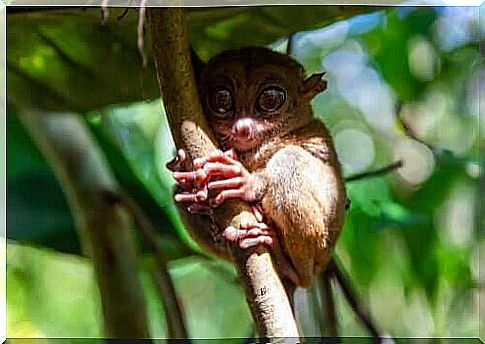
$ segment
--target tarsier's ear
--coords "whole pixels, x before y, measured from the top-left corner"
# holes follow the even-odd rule
[[[309,101],[313,98],[318,94],[324,91],[327,87],[327,81],[322,79],[322,77],[326,74],[323,72],[321,73],[317,73],[313,74],[305,79],[303,82],[303,97],[308,99]]]
[[[202,74],[205,68],[206,68],[206,64],[203,62],[197,54],[193,47],[191,45],[190,50],[191,59],[194,71],[194,76],[198,85],[200,85]]]

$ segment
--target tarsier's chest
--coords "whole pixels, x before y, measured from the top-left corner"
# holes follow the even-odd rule
[[[244,166],[251,172],[267,167],[268,162],[273,158],[276,153],[289,146],[295,146],[300,147],[311,154],[316,158],[325,163],[329,163],[340,167],[338,162],[332,140],[328,132],[322,123],[318,120],[314,120],[305,126],[280,137],[273,138],[254,150],[244,153],[240,153],[239,157]]]

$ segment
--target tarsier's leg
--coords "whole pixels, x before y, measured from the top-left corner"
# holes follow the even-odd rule
[[[194,160],[193,171],[174,173],[175,179],[183,184],[197,184],[198,188],[203,187],[212,206],[217,206],[227,199],[235,199],[248,200],[250,191],[245,187],[249,174],[239,161],[233,151],[223,152],[217,151],[205,157]],[[235,242],[243,249],[262,244],[272,247],[280,272],[295,284],[299,284],[298,277],[294,268],[284,253],[274,233],[264,221],[261,206],[253,203],[252,210],[257,222],[241,223],[241,228],[228,227],[221,233],[227,241]],[[203,201],[196,195],[202,190],[186,188],[187,191],[176,195],[175,200],[179,202],[199,202]],[[199,203],[194,203],[188,208],[199,208]],[[209,191],[213,193],[211,198]]]
[[[194,160],[191,171],[184,171],[184,165],[187,166],[187,156],[184,150],[179,150],[176,158],[167,164],[168,168],[174,171],[174,177],[179,183],[179,192],[176,192],[174,198],[177,203],[182,204],[188,204],[187,209],[191,214],[199,213],[212,215],[213,210],[206,201],[208,197],[207,185],[211,178],[232,177],[239,172],[233,166],[219,163],[219,161],[228,161],[225,159],[233,159],[234,155],[230,152],[224,153],[217,151],[204,158]],[[257,206],[253,206],[253,212],[258,221],[251,223],[242,223],[240,230],[230,226],[224,230],[221,234],[227,241],[237,242],[242,249],[261,244],[271,245],[273,243],[268,226],[262,222],[262,214],[257,210]],[[218,180],[213,183],[225,183],[227,180]]]
[[[242,230],[238,230],[233,227],[228,227],[223,233],[224,237],[229,241],[238,242],[240,247],[244,249],[261,244],[271,246],[278,269],[281,275],[286,276],[290,281],[296,285],[299,285],[299,281],[298,276],[288,257],[284,254],[280,242],[279,242],[275,232],[270,229],[264,222],[252,222],[250,223],[241,223]]]
[[[316,158],[312,154],[298,146],[287,146],[272,156],[267,165],[269,189],[263,200],[263,207],[265,212],[276,224],[284,241],[283,245],[298,273],[302,287],[310,286],[314,275],[328,263],[340,230],[344,212],[345,194],[339,185],[339,176],[332,166]]]
[[[185,187],[186,191],[175,195],[175,201],[180,202],[193,203],[188,209],[197,209],[202,206],[199,203],[207,200],[211,205],[216,206],[229,198],[237,198],[245,200],[244,195],[245,191],[240,187],[245,183],[249,173],[236,158],[235,154],[231,151],[224,153],[220,151],[216,151],[200,159],[194,160],[193,167],[194,171],[184,172],[174,172],[174,178],[182,185],[195,185],[195,188]],[[240,230],[230,226],[224,230],[223,235],[227,240],[238,243],[241,248],[246,248],[262,244],[271,245],[273,241],[270,235],[269,227],[262,221],[262,213],[258,210],[258,206],[253,205],[252,208],[257,221],[252,223],[242,223]],[[183,153],[179,155],[183,159]]]

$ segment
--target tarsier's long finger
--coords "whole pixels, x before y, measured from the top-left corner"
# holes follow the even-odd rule
[[[210,176],[221,176],[226,178],[230,178],[239,176],[242,171],[242,167],[239,165],[226,165],[222,163],[218,162],[207,162],[204,166],[193,171],[187,172],[174,172],[173,177],[180,183],[195,183],[199,188],[202,187]]]
[[[174,198],[175,202],[182,203],[196,203],[201,202],[207,200],[207,192],[203,190],[201,190],[195,193],[181,193],[175,194]]]
[[[222,234],[225,239],[229,241],[235,242],[237,241],[245,235],[247,231],[245,230],[239,230],[232,226],[229,226],[224,230]]]
[[[225,190],[221,192],[212,200],[211,201],[211,205],[215,207],[219,206],[222,203],[227,200],[232,199],[240,199],[245,200],[246,198],[246,192],[242,190],[238,189],[231,189],[229,190]]]
[[[263,222],[264,219],[262,206],[258,204],[252,204],[251,207],[253,214],[258,222]]]
[[[209,190],[226,189],[235,189],[239,188],[244,182],[246,180],[242,177],[234,177],[236,178],[232,178],[228,179],[209,182],[207,186]]]
[[[196,169],[198,170],[187,172],[175,172],[174,171],[173,176],[176,181],[180,183],[200,183],[206,180],[207,176],[207,173],[202,169]]]
[[[217,162],[222,163],[226,165],[241,165],[241,163],[237,160],[236,159],[237,157],[235,152],[231,150],[224,153],[220,151],[215,151],[207,156],[202,158],[196,159],[194,161],[194,168],[199,168],[210,162]]]
[[[273,234],[270,230],[257,227],[254,227],[254,228],[247,230],[246,236],[249,237],[266,236],[270,236]]]
[[[273,244],[273,238],[268,236],[260,236],[256,238],[246,238],[240,241],[239,246],[240,248],[245,249],[250,248],[248,247],[256,246],[260,244],[268,245],[269,246]]]
[[[269,245],[273,244],[273,240],[271,236],[271,232],[266,230],[262,230],[258,228],[254,228],[250,230],[239,230],[231,226],[226,228],[222,234],[227,241],[235,242],[244,243],[245,248],[259,244],[259,243]]]
[[[249,229],[255,228],[259,228],[264,230],[269,229],[269,228],[266,223],[258,221],[254,221],[254,219],[246,217],[243,217],[240,224],[240,228],[248,230]]]
[[[177,152],[177,156],[166,164],[166,166],[169,170],[174,171],[179,171],[181,168],[182,163],[187,159],[187,155],[185,151],[186,150],[180,149]]]
[[[222,158],[224,154],[222,151],[218,150],[212,152],[208,155],[207,156],[195,159],[194,158],[193,165],[194,169],[200,168],[205,164],[210,161],[218,161],[218,159],[222,159]]]
[[[235,177],[241,175],[243,171],[243,167],[239,164],[240,165],[227,165],[223,163],[219,162],[208,162],[203,166],[203,170],[210,176],[222,176],[226,178],[230,178]]]

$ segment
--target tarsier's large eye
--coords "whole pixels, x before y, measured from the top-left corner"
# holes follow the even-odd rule
[[[213,111],[222,116],[227,114],[233,109],[233,105],[232,94],[228,89],[224,88],[219,88],[211,93],[210,98],[210,105]]]
[[[281,87],[272,86],[264,89],[260,94],[257,100],[257,106],[259,110],[266,112],[272,112],[278,110],[282,106],[286,99],[286,93]]]

